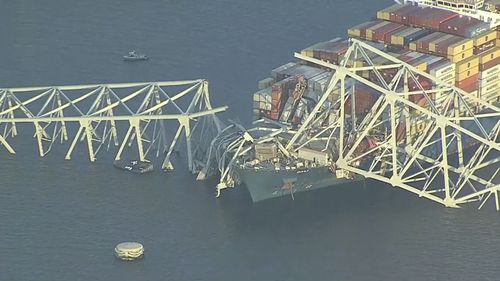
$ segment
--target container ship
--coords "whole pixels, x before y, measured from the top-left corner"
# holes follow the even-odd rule
[[[500,76],[500,29],[496,27],[494,19],[467,15],[474,10],[476,14],[497,15],[500,8],[500,1],[466,0],[441,0],[437,1],[411,1],[399,3],[377,12],[371,20],[347,29],[347,38],[340,37],[317,43],[303,49],[300,55],[337,65],[342,63],[350,44],[350,39],[360,40],[448,84],[453,85],[488,103],[499,102]],[[237,160],[234,166],[235,177],[247,186],[254,202],[282,196],[293,197],[294,193],[360,181],[364,178],[335,168],[335,162],[338,157],[337,145],[338,139],[332,137],[300,146],[292,158],[282,144],[290,141],[291,136],[282,138],[270,143],[256,144],[252,152]],[[286,127],[290,132],[300,126],[327,89],[333,74],[331,70],[300,59],[280,66],[271,71],[271,77],[261,80],[258,84],[259,90],[253,94],[253,113],[255,120],[265,120],[277,127]],[[360,118],[370,110],[380,94],[368,86],[359,85],[355,87],[356,99],[355,118]],[[432,81],[425,77],[417,77],[419,85],[409,85],[409,91],[417,90],[417,86],[427,90],[432,89]],[[334,89],[328,99],[333,112],[338,111],[339,89]],[[409,133],[416,136],[425,129],[415,121]],[[365,150],[369,150],[376,141],[376,137],[363,139]],[[383,63],[383,57],[369,57],[374,64]],[[417,105],[423,97],[417,95],[409,97]],[[374,79],[368,71],[362,73],[363,78]],[[472,147],[474,143],[472,139],[464,141],[467,146]],[[364,165],[371,159],[361,159],[357,165]],[[492,127],[495,122],[481,125]],[[326,124],[330,117],[325,115]],[[391,72],[382,74],[390,76]]]

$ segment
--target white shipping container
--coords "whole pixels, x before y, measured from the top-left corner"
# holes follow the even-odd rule
[[[450,72],[452,73],[442,74],[444,75],[440,75],[434,76],[437,78],[444,81],[453,81],[454,83],[455,79],[455,72]]]
[[[321,97],[321,92],[316,91],[311,89],[309,89],[305,94],[305,96],[317,102]]]
[[[290,77],[299,75],[303,75],[305,79],[309,80],[310,79],[316,76],[326,72],[325,70],[319,68],[306,65],[303,65],[297,64],[293,66],[276,72],[276,76],[282,76],[284,75]]]
[[[482,96],[481,99],[482,100],[486,102],[491,103],[498,101],[499,97],[498,92],[493,92],[495,93],[489,93]]]
[[[487,87],[483,87],[479,89],[479,96],[482,100],[484,96],[485,97],[494,95],[498,95],[500,91],[499,90],[500,83],[498,83]]]
[[[260,102],[260,109],[266,110],[270,111],[272,107],[272,104],[269,102]]]
[[[479,84],[479,87],[487,87],[491,85],[496,84],[500,81],[500,73],[497,73],[497,74],[490,76],[484,79],[480,79],[478,80]]]
[[[259,102],[260,100],[260,94],[259,92],[255,92],[253,95],[253,101],[255,102]]]
[[[298,64],[292,62],[290,62],[286,64],[278,67],[272,70],[271,73],[272,77],[276,80],[279,73],[289,68],[293,67]]]
[[[328,152],[321,151],[308,148],[305,147],[298,150],[298,157],[302,159],[309,160],[309,161],[317,163],[321,165],[325,165],[329,164],[329,157]]]
[[[497,65],[484,71],[479,72],[479,79],[484,79],[490,76],[500,73],[500,64],[498,65]]]
[[[469,106],[476,106],[475,102],[470,98],[468,98],[468,96],[472,96],[477,98],[481,98],[479,96],[479,91],[477,90],[469,93],[467,94],[469,95],[464,96],[464,100],[466,101]],[[466,109],[464,104],[462,104],[463,110],[465,111]]]
[[[294,101],[293,97],[289,97],[285,105],[280,118],[281,121],[285,121],[286,122],[292,113],[292,112]]]
[[[304,115],[307,105],[307,102],[305,100],[301,100],[298,105],[297,108],[296,113],[295,111],[295,116],[300,118],[301,117]]]
[[[253,101],[256,102],[264,101],[269,102],[271,102],[272,98],[272,88],[267,88],[254,93],[253,97]]]
[[[435,77],[444,76],[450,73],[455,73],[455,69],[456,67],[455,63],[448,62],[439,65],[430,70],[429,73]]]
[[[330,81],[332,76],[332,72],[326,72],[309,79],[308,84],[309,88],[315,91],[324,92],[326,89]]]

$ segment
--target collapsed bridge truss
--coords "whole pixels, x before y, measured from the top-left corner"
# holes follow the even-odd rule
[[[458,207],[462,204],[476,202],[481,209],[492,197],[497,210],[500,210],[500,177],[498,173],[500,169],[500,112],[499,108],[417,69],[366,43],[353,39],[350,46],[340,66],[298,54],[296,57],[311,64],[332,70],[333,74],[328,87],[314,107],[302,121],[299,128],[287,127],[268,120],[265,129],[267,134],[252,135],[255,130],[263,131],[262,120],[258,122],[256,127],[248,130],[240,129],[225,136],[219,136],[212,146],[212,154],[213,161],[222,175],[218,190],[235,185],[231,173],[231,166],[251,151],[257,143],[275,142],[284,155],[297,158],[297,150],[311,142],[320,140],[337,145],[338,154],[334,166],[341,175],[357,174],[392,185],[449,207]],[[359,108],[366,98],[357,91],[359,87],[369,87],[378,96],[369,107]],[[375,57],[384,58],[375,64],[371,59]]]
[[[215,114],[224,111],[227,107],[212,108],[208,88],[208,81],[201,80],[140,83],[125,83],[97,85],[10,88],[0,89],[0,142],[12,155],[15,151],[9,140],[17,136],[22,124],[29,124],[33,127],[39,153],[42,157],[49,153],[55,143],[69,143],[65,158],[70,159],[77,144],[85,141],[90,161],[95,161],[97,153],[105,149],[109,149],[111,145],[118,147],[115,159],[119,161],[125,148],[135,143],[139,157],[143,161],[156,153],[156,157],[166,153],[162,168],[170,170],[174,168],[170,159],[180,137],[185,137],[189,170],[195,173],[201,169],[201,162],[195,160],[206,154],[210,140],[220,131],[221,123]]]

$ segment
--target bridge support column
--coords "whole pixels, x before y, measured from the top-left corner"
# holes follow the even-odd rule
[[[140,120],[138,119],[134,119],[129,121],[134,130],[137,144],[139,156],[139,158],[141,161],[145,161],[146,160],[145,158],[143,145],[142,140],[143,140],[140,125]]]
[[[115,160],[119,160],[121,159],[121,155],[126,144],[131,134],[133,128],[132,125],[130,125],[122,142],[116,156],[115,155]]]
[[[15,154],[15,151],[14,150],[2,136],[0,134],[0,144],[4,145],[4,146],[11,154]]]
[[[91,162],[94,162],[96,159],[93,147],[93,142],[92,144],[93,136],[94,132],[91,124],[89,121],[84,121],[86,122],[80,122],[83,127],[85,131],[85,135],[87,140],[87,144],[88,148],[89,158]]]
[[[37,140],[38,148],[39,152],[39,156],[42,157],[44,156],[43,143],[43,130],[41,126],[40,126],[38,122],[34,122],[35,128],[35,133]]]
[[[173,140],[171,143],[168,151],[164,161],[162,165],[162,168],[169,171],[175,170],[170,160],[171,153],[172,153],[182,132],[183,128],[182,124],[180,124],[175,135]]]
[[[71,159],[71,155],[81,134],[83,130],[83,128],[84,127],[80,126],[73,140],[67,153],[65,157],[66,160],[70,160]]]
[[[191,134],[190,121],[188,116],[184,116],[179,119],[179,121],[184,129],[186,141],[187,150],[188,164],[189,171],[193,172],[193,158],[192,151],[191,138]]]

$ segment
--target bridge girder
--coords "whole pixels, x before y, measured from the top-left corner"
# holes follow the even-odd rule
[[[332,69],[334,73],[328,88],[313,111],[287,145],[288,150],[300,144],[301,139],[311,128],[329,96],[335,88],[340,89],[340,104],[338,112],[339,127],[339,156],[336,166],[346,171],[358,174],[387,183],[449,207],[457,207],[468,202],[479,202],[479,208],[483,207],[489,198],[493,198],[497,209],[500,210],[499,194],[500,186],[500,152],[499,136],[500,132],[500,112],[499,108],[413,67],[361,41],[353,39],[344,59],[340,66],[297,54],[296,57],[314,64]],[[362,97],[356,89],[361,86],[368,87],[379,95],[370,108],[360,112],[357,103],[363,103]],[[383,64],[374,64],[371,59],[372,54],[385,59]],[[424,80],[430,82],[431,86],[422,84]]]
[[[227,110],[226,106],[213,108],[210,101],[207,80],[197,80],[158,82],[63,86],[11,88],[0,89],[0,143],[13,155],[15,150],[8,140],[17,136],[20,124],[32,124],[35,129],[34,135],[37,141],[39,153],[42,157],[49,153],[56,142],[64,143],[70,139],[68,128],[77,129],[68,148],[65,158],[70,159],[77,144],[85,140],[90,161],[95,161],[98,153],[103,148],[109,149],[111,145],[118,146],[118,151],[114,159],[119,160],[125,148],[135,143],[140,160],[145,160],[155,152],[156,157],[166,152],[163,168],[169,170],[173,169],[170,157],[182,136],[186,141],[189,171],[196,172],[203,168],[195,159],[197,154],[204,153],[208,148],[206,141],[193,140],[193,135],[203,135],[202,139],[209,139],[217,134],[221,128],[221,123],[215,114]],[[177,128],[173,131],[166,127],[167,120]],[[167,140],[167,135],[176,132],[171,141]],[[121,140],[119,133],[122,129],[126,132]]]

